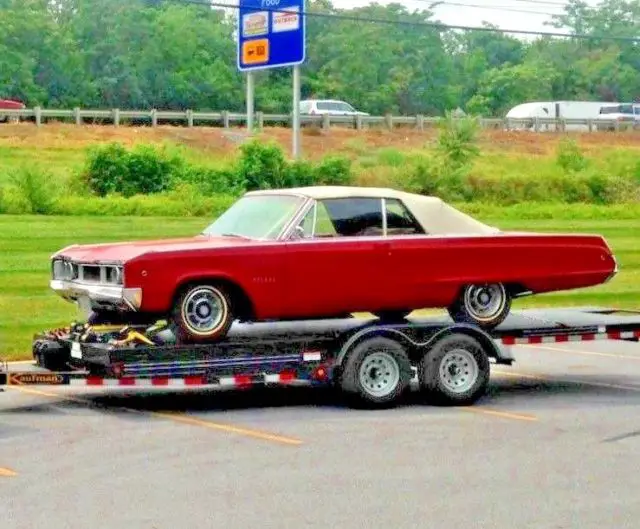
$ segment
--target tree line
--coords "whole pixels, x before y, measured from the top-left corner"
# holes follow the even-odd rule
[[[407,22],[416,24],[388,24],[323,17],[307,17],[307,61],[302,67],[302,97],[343,98],[361,110],[375,114],[438,115],[455,108],[487,116],[502,116],[512,106],[528,100],[581,100],[632,101],[640,98],[640,41],[540,37],[527,40],[499,32],[449,30],[420,24],[438,22],[429,10],[411,11],[398,4],[383,6],[375,4],[353,9],[338,9],[328,0],[308,0],[307,9],[311,12]],[[18,98],[31,107],[38,105],[48,108],[102,108],[182,110],[243,111],[245,107],[244,78],[236,69],[236,11],[185,3],[178,0],[0,0],[0,98]],[[592,36],[636,37],[640,36],[640,0],[605,0],[592,9],[580,0],[569,0],[562,15],[554,16],[551,29]],[[256,109],[266,112],[287,112],[291,104],[291,69],[260,72],[256,77]]]

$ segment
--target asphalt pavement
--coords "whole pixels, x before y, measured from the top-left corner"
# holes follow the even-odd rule
[[[11,387],[0,393],[0,509],[3,529],[226,528],[272,527],[365,528],[485,528],[489,529],[636,528],[640,526],[639,468],[640,426],[640,344],[605,341],[513,348],[517,361],[512,367],[493,366],[490,392],[473,406],[462,408],[432,407],[413,394],[397,409],[377,411],[347,409],[337,395],[322,389],[290,388],[218,393],[199,390],[166,392],[92,388]]]

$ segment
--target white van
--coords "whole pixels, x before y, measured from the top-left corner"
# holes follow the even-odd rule
[[[519,130],[534,130],[534,118],[562,119],[579,119],[583,120],[592,119],[597,120],[600,116],[600,109],[606,105],[615,105],[615,102],[566,101],[553,101],[549,102],[530,102],[518,105],[514,107],[506,114],[506,119],[518,120],[511,123],[509,128]],[[578,130],[589,131],[588,124],[566,124],[566,130]],[[539,130],[543,131],[548,130],[556,130],[556,124],[550,123],[541,123]]]
[[[353,116],[357,115],[368,116],[368,113],[358,111],[349,104],[343,101],[326,99],[309,99],[300,102],[300,113],[308,115],[324,115],[322,114],[349,116]]]

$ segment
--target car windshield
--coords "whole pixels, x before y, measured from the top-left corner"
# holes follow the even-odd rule
[[[218,236],[236,236],[257,239],[275,239],[280,233],[285,225],[292,217],[304,202],[304,198],[292,195],[255,195],[242,197],[203,231],[203,235]]]

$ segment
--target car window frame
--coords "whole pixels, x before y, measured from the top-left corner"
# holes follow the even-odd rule
[[[423,237],[430,235],[424,226],[422,226],[410,209],[400,198],[392,197],[375,197],[354,195],[347,197],[327,197],[323,199],[318,199],[310,198],[308,204],[301,208],[301,210],[292,221],[290,229],[285,233],[283,238],[289,240],[310,241],[355,240],[367,238],[403,238],[420,236]],[[363,199],[368,199],[380,202],[382,217],[382,233],[378,235],[338,235],[334,237],[316,237],[318,214],[317,210],[319,201],[328,200],[340,200],[342,199],[346,200]],[[387,210],[387,200],[399,203],[406,212],[410,218],[422,231],[421,233],[395,234],[389,235],[388,231]],[[309,214],[313,210],[313,219],[312,234],[301,237],[296,237],[296,230],[303,225]]]

